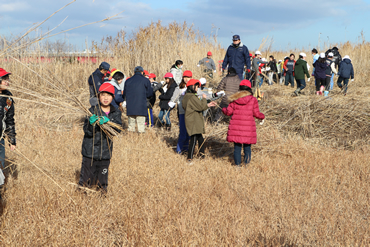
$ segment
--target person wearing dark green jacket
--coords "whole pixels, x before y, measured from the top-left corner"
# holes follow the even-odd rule
[[[204,157],[204,140],[202,134],[206,133],[205,132],[205,127],[204,120],[202,112],[206,110],[210,107],[214,106],[217,104],[214,102],[207,104],[206,94],[202,96],[204,97],[200,100],[196,93],[200,85],[200,81],[195,79],[190,79],[187,84],[187,91],[184,97],[182,102],[182,106],[185,111],[185,123],[188,134],[190,137],[190,141],[188,155],[188,161],[192,161],[194,153],[196,142],[198,142],[199,152],[202,158]]]
[[[308,79],[309,82],[310,80],[310,76],[308,70],[307,62],[305,61],[306,55],[305,53],[300,53],[299,58],[296,62],[295,65],[295,79],[297,83],[297,88],[294,92],[294,93],[297,97],[301,91],[306,87],[305,76],[306,75]]]

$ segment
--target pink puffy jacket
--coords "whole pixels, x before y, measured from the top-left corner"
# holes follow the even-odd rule
[[[257,99],[250,94],[249,92],[245,91],[241,91],[231,96],[229,99],[232,100],[228,107],[222,109],[223,113],[228,116],[232,115],[228,130],[227,137],[227,141],[230,142],[245,144],[256,144],[257,140],[256,126],[254,117],[261,119],[261,120],[265,118],[264,114],[260,112]]]

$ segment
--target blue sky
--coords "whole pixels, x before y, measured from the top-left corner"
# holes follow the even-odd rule
[[[78,0],[54,16],[42,26],[44,31],[55,26],[68,16],[67,20],[56,30],[59,31],[101,19],[123,11],[119,19],[82,28],[60,36],[60,38],[68,38],[69,43],[83,49],[87,37],[90,44],[92,40],[98,41],[104,36],[111,35],[115,36],[120,29],[130,33],[140,26],[145,26],[152,21],[162,20],[163,25],[173,21],[193,23],[201,31],[207,35],[214,34],[216,30],[220,41],[225,48],[229,45],[233,34],[239,34],[243,42],[252,51],[257,49],[263,37],[273,37],[274,41],[272,48],[276,50],[286,50],[290,48],[312,48],[318,46],[319,34],[322,47],[324,42],[337,43],[348,41],[356,42],[362,30],[368,40],[370,36],[370,0],[302,0],[298,1],[284,0],[247,1],[239,0],[228,1],[220,0],[187,0],[179,1],[145,0],[141,1],[125,0]],[[33,24],[42,21],[49,15],[69,2],[71,0],[60,0],[56,1],[44,0],[12,0],[14,1],[0,0],[0,34],[5,36],[14,35],[19,35]]]

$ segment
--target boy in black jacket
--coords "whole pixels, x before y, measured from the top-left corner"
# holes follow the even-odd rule
[[[114,97],[114,93],[115,91],[114,86],[109,83],[105,83],[100,86],[98,97],[100,105],[90,108],[90,112],[94,114],[90,118],[86,118],[83,129],[85,133],[82,145],[82,153],[83,157],[79,183],[80,186],[86,186],[90,187],[95,185],[107,192],[108,180],[108,172],[111,156],[112,158],[113,143],[100,128],[99,126],[109,121],[122,125],[121,112],[113,106],[111,104]]]

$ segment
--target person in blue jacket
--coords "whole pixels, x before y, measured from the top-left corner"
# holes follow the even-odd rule
[[[339,66],[338,76],[339,76],[337,83],[338,87],[343,90],[344,95],[346,95],[348,87],[348,84],[350,77],[352,82],[354,81],[354,71],[353,66],[350,58],[347,54],[343,59]],[[343,89],[342,83],[343,81],[344,87]]]
[[[120,84],[123,83],[124,77],[125,77],[123,73],[121,71],[117,70],[113,72],[113,74],[112,79],[109,81],[107,82],[114,86],[115,91],[114,98],[111,104],[113,106],[117,109],[119,109],[119,107],[122,103],[124,101],[123,96],[123,95]]]
[[[92,73],[88,79],[89,88],[90,94],[90,103],[92,107],[93,107],[99,104],[98,103],[97,95],[99,91],[100,86],[104,83],[104,79],[105,75],[108,71],[110,67],[110,65],[106,62],[102,62],[98,68]]]
[[[148,78],[144,77],[144,70],[140,65],[134,69],[134,75],[125,82],[123,97],[126,102],[127,113],[128,119],[128,130],[134,133],[137,125],[139,133],[145,133],[145,121],[147,113],[147,98],[151,97],[153,93],[152,87]]]
[[[233,38],[233,42],[228,48],[222,65],[222,69],[225,70],[227,66],[235,68],[237,74],[242,81],[243,79],[243,74],[245,65],[247,68],[247,73],[250,73],[251,61],[248,48],[240,41],[240,36],[238,35],[234,35]]]

